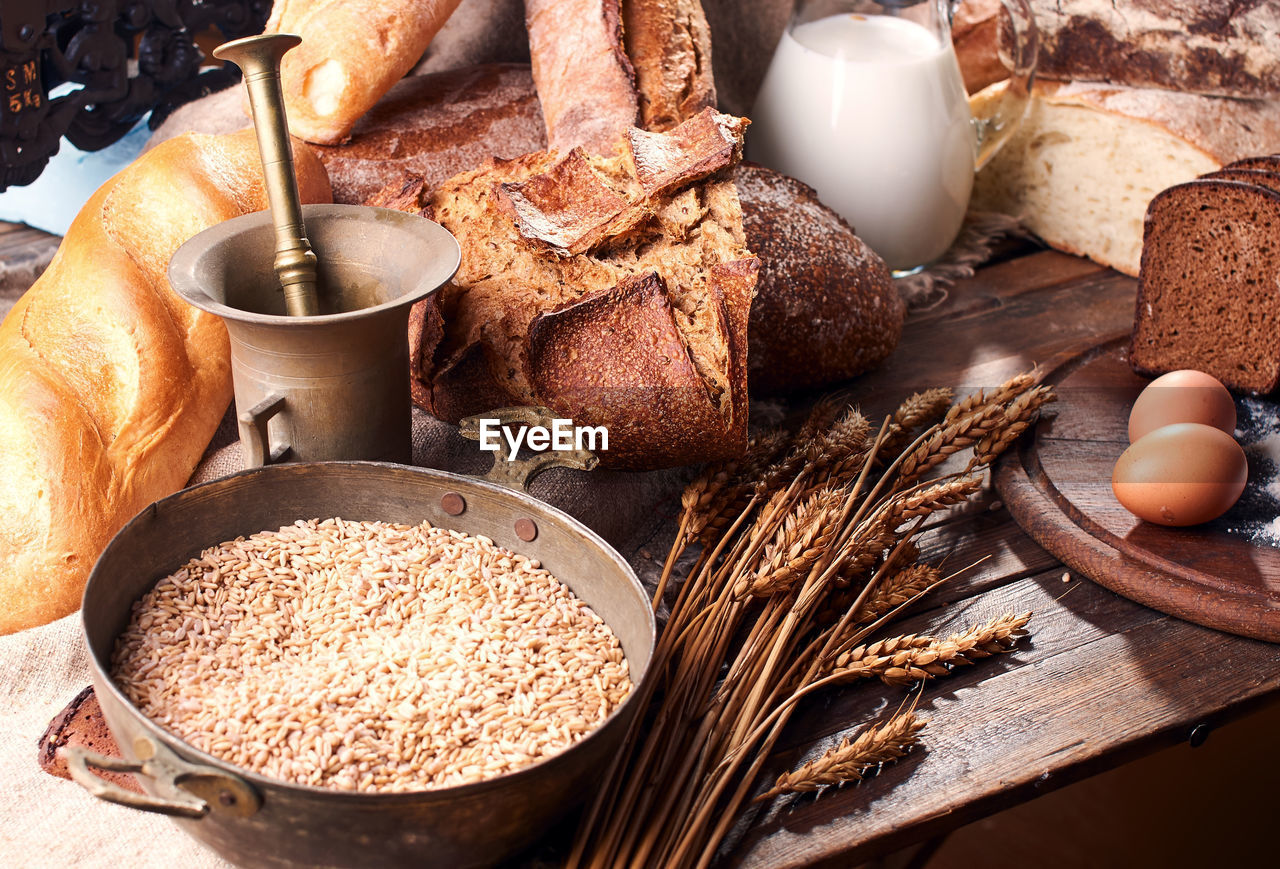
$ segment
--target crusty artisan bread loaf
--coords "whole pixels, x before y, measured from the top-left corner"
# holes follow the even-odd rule
[[[42,624],[76,610],[87,574],[104,545],[123,523],[150,502],[179,489],[190,475],[232,398],[228,339],[220,318],[191,308],[168,288],[166,271],[171,254],[189,237],[219,222],[266,206],[257,146],[249,131],[223,137],[183,136],[155,148],[105,183],[79,211],[49,267],[0,324],[0,634]],[[325,172],[309,148],[294,148],[303,201],[325,201],[330,194]]]
[[[847,380],[879,363],[891,353],[900,338],[905,309],[885,262],[859,239],[846,221],[819,201],[815,191],[799,181],[756,164],[743,163],[733,175],[741,202],[746,243],[761,262],[756,298],[751,308],[748,365],[750,390],[755,394],[818,386]]]
[[[527,64],[487,64],[442,72],[410,76],[397,83],[353,128],[348,142],[315,148],[332,181],[334,201],[341,204],[362,204],[382,188],[409,175],[421,176],[431,188],[452,176],[480,165],[490,157],[511,158],[547,147],[541,110]],[[183,132],[224,133],[249,127],[250,119],[239,110],[242,89],[227,89],[177,109],[148,141],[148,149]]]
[[[1139,273],[1144,212],[1157,192],[1246,156],[1280,149],[1280,99],[1248,101],[1199,96],[1168,91],[1072,83],[1036,82],[1030,107],[1021,127],[976,178],[971,204],[972,209],[1002,212],[1022,218],[1028,227],[1055,248],[1086,256],[1134,277]],[[1006,85],[1001,82],[972,97],[971,104],[976,117],[987,115]]]
[[[275,0],[265,33],[297,33],[304,42],[284,56],[281,66],[281,80],[291,133],[312,142],[330,144],[345,140],[357,120],[411,69],[461,0]]]
[[[373,203],[425,213],[451,230],[462,245],[462,265],[451,283],[411,317],[410,349],[415,401],[448,421],[508,404],[542,404],[580,424],[608,426],[609,450],[601,455],[602,465],[650,469],[736,455],[745,447],[747,324],[758,263],[744,244],[740,208],[734,185],[718,175],[740,160],[744,121],[707,110],[665,134],[634,130],[613,157],[541,152],[491,164],[448,181],[435,190],[393,189]]]
[[[1191,367],[1212,374],[1230,388],[1253,393],[1268,393],[1280,386],[1280,292],[1280,179],[1280,175],[1262,184],[1206,177],[1170,187],[1152,199],[1148,212],[1129,362],[1137,371],[1152,374]]]
[[[1280,5],[1262,0],[1078,0],[1030,0],[1039,32],[1038,75],[1048,79],[1104,82],[1139,87],[1155,87],[1205,95],[1256,98],[1273,96],[1280,92]]]
[[[432,188],[456,174],[477,167],[490,157],[511,158],[547,147],[538,98],[527,65],[492,64],[406,78],[394,86],[388,94],[355,125],[349,141],[339,146],[317,146],[317,151],[332,180],[335,202],[360,205],[396,178],[416,175]]]

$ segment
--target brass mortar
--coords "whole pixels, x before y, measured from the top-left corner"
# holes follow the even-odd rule
[[[461,253],[455,238],[440,225],[415,215],[366,206],[308,205],[301,209],[318,258],[317,279],[318,315],[302,317],[289,316],[273,270],[274,239],[270,214],[261,212],[228,220],[195,236],[176,252],[169,265],[170,286],[190,304],[224,318],[230,334],[232,371],[240,436],[247,468],[282,461],[370,460],[410,462],[410,404],[407,324],[410,306],[440,288],[457,270]]]

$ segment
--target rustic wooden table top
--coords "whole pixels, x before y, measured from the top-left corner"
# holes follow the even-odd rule
[[[1064,583],[1064,566],[1024,535],[990,489],[983,500],[926,532],[921,541],[924,557],[958,567],[986,557],[982,564],[940,590],[894,630],[945,633],[1009,611],[1034,611],[1030,637],[1012,654],[965,669],[924,689],[917,711],[929,720],[922,748],[859,786],[829,791],[820,797],[780,798],[753,817],[726,860],[743,867],[847,866],[950,829],[1158,748],[1188,739],[1194,730],[1246,712],[1280,692],[1280,646],[1231,636],[1170,617],[1131,602],[1077,575]],[[956,286],[942,305],[910,317],[901,344],[887,364],[852,384],[854,398],[870,409],[888,405],[913,390],[941,384],[967,389],[994,385],[1036,363],[1051,367],[1131,327],[1136,281],[1078,258],[1025,246]],[[788,769],[897,707],[903,695],[873,685],[829,692],[802,707],[776,751],[768,776]],[[0,262],[48,245],[46,235],[0,223]]]
[[[983,502],[927,532],[922,544],[923,557],[959,567],[987,556],[986,561],[927,600],[928,608],[895,625],[894,632],[947,633],[1009,611],[1034,611],[1030,635],[1012,655],[969,668],[925,687],[917,712],[929,720],[920,750],[856,787],[830,791],[823,796],[779,800],[753,821],[731,855],[732,866],[847,866],[932,836],[1170,744],[1259,706],[1280,692],[1280,647],[1197,626],[1138,605],[1074,574],[1064,583],[1064,566],[1028,538],[989,489]],[[936,385],[974,388],[994,385],[1036,363],[1050,368],[1131,328],[1137,281],[1085,260],[1052,251],[1023,251],[958,284],[943,305],[910,317],[901,344],[886,365],[854,383],[856,397],[873,405],[875,395],[900,396],[913,389]],[[897,707],[902,695],[865,685],[817,699],[794,719],[769,773],[777,775]]]

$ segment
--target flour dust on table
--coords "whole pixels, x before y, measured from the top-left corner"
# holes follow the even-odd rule
[[[1249,482],[1236,506],[1214,523],[1214,527],[1233,535],[1244,538],[1255,544],[1280,548],[1280,400],[1264,397],[1243,397],[1236,400],[1237,418],[1236,438],[1244,449],[1248,462]]]

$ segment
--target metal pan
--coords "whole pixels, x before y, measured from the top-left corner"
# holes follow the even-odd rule
[[[627,730],[654,646],[655,624],[647,596],[631,568],[608,544],[572,517],[525,494],[487,482],[433,470],[379,463],[328,462],[261,467],[180,492],[151,505],[121,530],[104,551],[90,575],[83,600],[82,622],[92,662],[94,686],[107,722],[125,758],[111,759],[77,748],[69,759],[74,778],[102,799],[173,815],[184,830],[235,863],[256,866],[469,866],[490,864],[535,841],[553,822],[580,801],[611,760]],[[156,582],[207,546],[305,518],[330,516],[409,523],[422,522],[489,537],[502,546],[537,559],[594,609],[620,638],[636,689],[602,726],[566,751],[519,771],[474,784],[408,793],[366,794],[290,784],[237,767],[194,748],[145,718],[109,679],[110,658],[116,638],[126,627],[133,602]],[[90,772],[91,767],[137,771],[146,796],[119,789]]]

